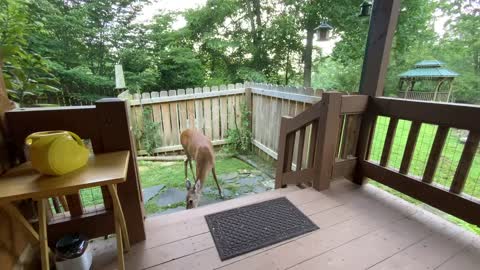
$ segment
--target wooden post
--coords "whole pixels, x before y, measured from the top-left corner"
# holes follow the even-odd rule
[[[118,195],[122,204],[128,229],[129,237],[131,243],[136,243],[146,239],[144,224],[144,213],[143,198],[141,192],[141,187],[138,174],[136,160],[136,153],[134,141],[130,131],[130,127],[127,106],[126,102],[117,98],[106,98],[96,101],[97,123],[102,140],[103,148],[103,152],[110,152],[123,150],[127,150],[131,151],[129,162],[126,182],[118,185]]]
[[[363,65],[359,90],[360,93],[374,97],[383,95],[385,80],[390,54],[392,42],[397,23],[400,10],[400,4],[401,0],[384,0],[382,1],[375,1],[373,6]],[[376,117],[367,111],[361,125],[361,131],[357,148],[358,159],[362,161],[368,157],[368,152],[370,148],[371,138],[375,123]],[[354,174],[354,182],[358,184],[364,183],[366,179],[364,177],[360,166],[361,162],[358,162]]]
[[[320,117],[318,121],[317,140],[315,147],[315,155],[314,166],[316,173],[313,184],[313,187],[318,190],[328,189],[331,181],[335,159],[335,155],[340,125],[341,101],[342,97],[341,93],[333,92],[324,93],[321,101],[323,106],[322,107],[319,115]]]
[[[401,0],[385,0],[381,1],[374,1],[370,23],[361,78],[359,92],[371,96],[383,96],[385,78],[389,60],[390,53],[393,37],[396,27],[400,10],[400,4]]]
[[[252,115],[253,102],[252,89],[250,88],[246,88],[245,91],[245,100],[247,108],[248,113],[249,111],[248,122],[248,128],[251,133],[252,131],[252,119],[253,113]]]

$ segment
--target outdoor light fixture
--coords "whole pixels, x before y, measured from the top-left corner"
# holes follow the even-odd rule
[[[360,12],[358,16],[361,17],[366,17],[370,16],[371,13],[372,3],[368,1],[363,1],[363,3],[359,6],[361,7]]]
[[[316,31],[317,35],[317,41],[327,41],[330,39],[331,35],[331,30],[334,28],[325,22],[322,22],[319,26],[314,29]]]

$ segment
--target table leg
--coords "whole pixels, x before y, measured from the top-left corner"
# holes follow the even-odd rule
[[[120,201],[118,195],[116,185],[112,184],[113,185],[108,185],[108,188],[112,199],[114,211],[116,211],[118,214],[115,215],[115,217],[118,221],[120,223],[123,239],[125,250],[125,251],[129,251],[130,249],[130,245],[127,227]]]
[[[118,211],[115,209],[114,208],[115,215],[114,213],[115,219],[115,229],[117,244],[117,254],[118,266],[119,270],[125,270],[124,258],[122,238],[122,231],[120,223],[118,220],[117,215]]]
[[[41,256],[42,270],[46,270],[50,269],[49,266],[49,252],[47,234],[47,211],[46,207],[48,207],[48,203],[47,199],[42,199],[38,201],[38,208],[39,230],[39,234],[40,248]]]
[[[26,230],[29,234],[29,236],[31,239],[31,241],[39,241],[39,236],[37,232],[36,231],[20,212],[13,204],[9,203],[7,204],[1,206],[1,207],[7,214],[11,216],[11,218],[17,220]]]

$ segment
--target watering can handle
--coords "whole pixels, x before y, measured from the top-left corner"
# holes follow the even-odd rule
[[[85,146],[83,140],[76,134],[72,132],[68,131],[67,131],[77,143],[81,146]]]
[[[72,132],[68,131],[56,130],[58,131],[50,131],[40,132],[34,133],[30,135],[25,139],[25,143],[28,145],[30,145],[37,139],[45,135],[50,133],[61,132],[66,132],[81,146],[85,146],[81,138],[76,134]]]

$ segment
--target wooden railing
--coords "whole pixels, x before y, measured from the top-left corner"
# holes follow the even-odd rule
[[[328,188],[330,181],[338,177],[344,177],[362,185],[366,179],[371,179],[473,224],[480,225],[480,203],[475,185],[480,189],[480,172],[477,179],[468,175],[478,153],[480,137],[480,126],[476,120],[480,118],[480,107],[476,106],[415,101],[391,98],[368,98],[364,96],[342,96],[337,93],[325,93],[321,101],[294,118],[282,117],[276,180],[276,188],[289,184],[297,184],[303,182],[311,182],[314,188],[320,190]],[[454,148],[458,150],[459,162],[449,162],[448,169],[453,169],[451,179],[446,179],[449,175],[439,171],[440,160],[454,159],[443,152],[449,134],[454,134],[456,141],[460,146]],[[417,146],[429,150],[415,155],[425,156],[424,169],[420,175],[417,168],[411,168]],[[382,149],[377,158],[371,157],[370,153],[373,147]],[[308,161],[306,166],[301,166],[304,151],[308,152]],[[461,130],[460,134],[468,134],[463,145],[456,134]],[[435,130],[434,134],[425,134],[422,130],[423,125],[430,130]],[[312,129],[312,136],[308,138],[303,137],[307,128]],[[390,118],[383,130],[379,123],[386,118]],[[383,140],[373,139],[376,133],[383,133]],[[430,136],[433,140],[431,145],[425,143],[425,136]],[[298,149],[294,150],[294,140],[299,140]],[[437,179],[437,174],[442,174],[442,185]],[[465,185],[469,186],[468,194],[464,192]],[[394,153],[397,160],[391,160]],[[403,128],[396,129],[401,123]],[[420,161],[415,160],[417,167]],[[375,133],[376,129],[383,131]]]
[[[12,111],[6,113],[7,137],[12,147],[10,155],[19,162],[24,161],[24,142],[26,137],[33,132],[49,130],[68,130],[78,134],[83,139],[89,139],[94,153],[101,153],[125,150],[131,151],[126,182],[118,186],[118,192],[122,205],[127,223],[130,241],[134,243],[145,239],[145,232],[143,224],[144,215],[140,184],[137,170],[135,148],[130,128],[126,102],[118,99],[103,99],[96,102],[95,106],[46,108],[28,109],[20,109]],[[90,207],[85,207],[82,202],[82,197],[78,193],[67,196],[69,211],[60,218],[52,219],[49,223],[48,228],[49,240],[54,241],[64,234],[71,232],[78,232],[92,238],[114,233],[112,203],[107,190],[102,190],[103,204],[95,207],[95,211],[88,211]]]
[[[332,178],[344,176],[348,178],[352,177],[356,162],[356,146],[360,127],[361,115],[365,110],[368,100],[367,96],[349,96],[331,92],[323,94],[321,101],[315,104],[309,109],[294,117],[282,117],[280,129],[276,178],[276,188],[289,184],[297,184],[303,182],[311,182],[316,189],[321,190],[328,188]],[[308,130],[311,136],[306,136]]]
[[[367,115],[362,127],[365,135],[361,140],[361,152],[357,182],[362,182],[362,178],[370,178],[412,197],[473,224],[480,225],[480,201],[471,194],[467,195],[463,192],[472,163],[478,150],[480,138],[480,126],[477,120],[480,116],[480,107],[476,106],[453,104],[444,104],[404,100],[391,98],[373,98],[368,106]],[[453,128],[468,131],[468,136],[462,150],[458,164],[451,163],[450,167],[454,170],[453,179],[448,179],[445,183],[452,183],[448,186],[442,185],[434,181],[434,177],[438,170],[438,166],[449,130]],[[418,141],[420,129],[425,124],[437,126],[433,142],[428,155],[423,175],[417,176],[410,173],[413,155]],[[389,165],[392,148],[398,124],[402,120],[412,121],[406,143],[402,151],[400,166],[393,168]],[[369,153],[372,147],[372,137],[376,126],[376,122],[379,116],[385,116],[390,118],[379,163],[370,159]]]
[[[436,92],[438,93],[432,92],[412,91],[408,91],[405,95],[405,91],[402,91],[398,92],[398,97],[407,99],[423,101],[430,101],[447,102],[451,101],[451,97],[450,93],[446,92]]]

